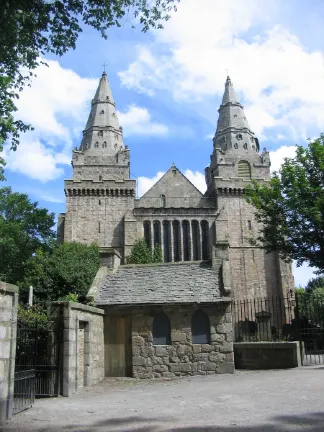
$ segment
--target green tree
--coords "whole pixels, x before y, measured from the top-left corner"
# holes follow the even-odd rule
[[[318,288],[323,288],[324,290],[324,277],[318,276],[320,277],[313,278],[310,280],[308,282],[305,288],[306,291],[310,291],[311,292],[317,289]]]
[[[50,248],[54,237],[54,233],[52,229],[54,225],[54,213],[49,213],[47,209],[38,207],[38,202],[31,202],[26,194],[17,193],[13,193],[10,187],[0,188],[0,280],[15,284],[22,280],[25,274],[27,262],[37,250],[44,251]]]
[[[45,252],[39,251],[29,260],[26,275],[21,286],[22,297],[26,302],[28,293],[29,285],[33,286],[34,298],[35,304],[45,305],[50,301],[55,301],[64,298],[77,299],[81,302],[85,301],[86,295],[100,266],[99,251],[98,246],[94,244],[89,246],[84,244],[73,242],[67,242],[55,246],[52,250]]]
[[[269,185],[259,184],[255,181],[245,189],[245,199],[254,206],[257,221],[263,224],[258,236],[254,239],[250,239],[251,243],[264,247],[269,252],[277,250],[282,258],[286,260],[297,260],[297,267],[306,262],[312,267],[318,267],[317,274],[324,273],[324,136],[322,133],[319,138],[309,142],[309,147],[297,146],[295,158],[286,158],[279,171],[273,174]]]
[[[0,148],[1,152],[4,141],[11,140],[11,147],[14,151],[19,143],[20,133],[25,132],[30,126],[15,118],[14,114],[17,109],[15,103],[25,85],[29,85],[34,74],[34,70],[43,62],[42,57],[48,53],[61,56],[71,49],[75,49],[76,43],[84,25],[92,27],[100,33],[103,38],[107,39],[107,31],[114,26],[120,27],[133,17],[139,22],[144,33],[150,28],[162,28],[162,21],[170,18],[169,12],[176,9],[176,4],[179,0],[112,0],[0,0]],[[4,160],[0,158],[0,167],[4,164]]]
[[[155,246],[153,252],[151,250],[148,246],[144,238],[137,240],[132,248],[130,255],[126,257],[126,264],[141,264],[158,263],[162,263],[162,252],[160,246],[158,245]]]

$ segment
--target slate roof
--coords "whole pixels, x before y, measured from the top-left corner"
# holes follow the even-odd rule
[[[108,274],[102,282],[95,300],[96,305],[100,306],[109,305],[163,304],[175,304],[208,303],[216,302],[221,300],[219,289],[219,285],[218,274],[212,270],[210,264],[206,262],[185,262],[181,263],[148,265],[124,266],[120,266],[116,272]]]

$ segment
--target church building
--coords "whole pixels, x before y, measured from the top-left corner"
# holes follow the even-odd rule
[[[88,293],[89,300],[105,310],[105,376],[128,375],[140,378],[230,372],[234,372],[232,324],[230,306],[232,299],[282,295],[294,286],[290,265],[281,261],[277,253],[266,254],[262,249],[251,246],[248,239],[258,233],[258,227],[252,207],[243,198],[244,186],[254,180],[264,184],[270,180],[270,160],[268,150],[260,151],[259,141],[252,131],[234,90],[231,80],[227,77],[211,154],[209,166],[205,170],[207,190],[204,195],[172,164],[163,177],[140,198],[136,198],[136,180],[130,178],[130,151],[123,138],[123,130],[118,121],[115,104],[107,76],[104,72],[93,100],[80,147],[72,152],[73,178],[65,181],[66,213],[59,215],[58,236],[60,241],[75,241],[89,244],[96,242],[100,248],[103,266],[99,271]],[[164,263],[147,265],[124,265],[125,260],[136,240],[144,237],[152,250],[157,243],[161,246]]]

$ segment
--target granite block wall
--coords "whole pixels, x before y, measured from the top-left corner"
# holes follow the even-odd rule
[[[49,315],[51,319],[63,323],[63,340],[61,392],[63,396],[70,396],[79,389],[85,386],[90,386],[95,384],[104,378],[104,349],[103,316],[104,312],[100,309],[77,303],[69,302],[55,302],[51,304]]]
[[[230,304],[220,303],[216,305],[200,308],[208,315],[210,322],[211,340],[210,344],[193,344],[191,332],[191,318],[197,307],[190,306],[174,307],[169,306],[162,309],[170,319],[171,329],[171,345],[153,345],[152,328],[154,313],[144,308],[133,314],[132,321],[132,340],[133,378],[151,378],[199,375],[207,375],[219,373],[234,373],[234,365],[232,320]]]
[[[2,282],[0,282],[0,423],[11,418],[13,405],[14,379],[16,346],[17,322],[18,290],[16,286]]]

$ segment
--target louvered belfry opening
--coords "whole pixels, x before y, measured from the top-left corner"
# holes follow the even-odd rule
[[[238,164],[238,177],[245,178],[251,178],[251,167],[248,161],[240,161]]]

